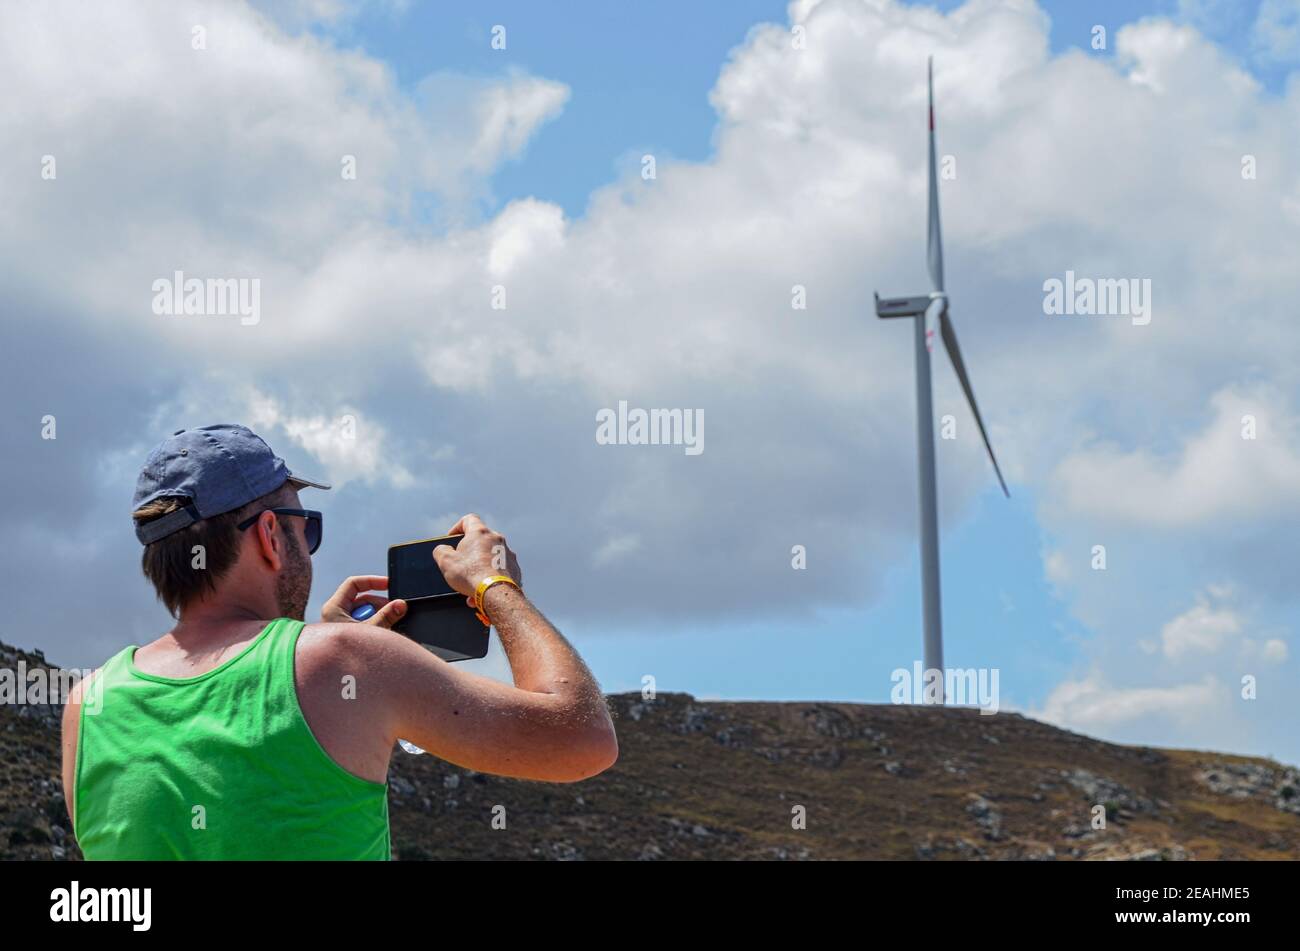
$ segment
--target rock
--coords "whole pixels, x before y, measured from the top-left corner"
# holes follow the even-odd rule
[[[1061,834],[1067,838],[1081,838],[1090,834],[1093,830],[1089,824],[1081,822],[1072,822],[1063,828]]]
[[[1300,791],[1295,783],[1289,779],[1284,779],[1277,789],[1275,803],[1278,809],[1300,814]]]
[[[389,778],[389,787],[397,796],[409,796],[415,792],[415,786],[409,781],[394,773],[390,773]]]
[[[566,841],[552,842],[549,847],[550,857],[558,861],[582,861],[584,857],[581,851],[571,843]]]
[[[963,838],[959,838],[950,841],[945,839],[928,837],[925,841],[915,846],[915,854],[918,859],[931,860],[939,858],[941,853],[946,852],[954,853],[962,858],[974,860],[985,860],[989,857],[985,850]]]
[[[678,732],[684,733],[693,733],[702,732],[713,715],[707,708],[688,703],[684,713],[681,728]]]
[[[1123,858],[1127,861],[1157,861],[1161,860],[1162,856],[1161,850],[1152,848],[1132,853]]]
[[[47,819],[54,825],[63,823],[68,817],[63,794],[61,790],[56,789],[50,793],[46,802],[44,812]]]
[[[1277,780],[1274,771],[1263,766],[1254,764],[1218,763],[1198,773],[1197,778],[1214,793],[1239,798],[1249,798],[1272,790]]]
[[[1062,775],[1072,785],[1083,792],[1091,803],[1106,805],[1108,813],[1112,819],[1117,811],[1125,810],[1133,814],[1157,812],[1156,803],[1151,799],[1140,795],[1117,782],[1094,774],[1081,768],[1069,771],[1063,771]]]
[[[967,813],[974,817],[977,825],[982,831],[986,839],[997,841],[1004,837],[1002,825],[1002,816],[1000,812],[993,804],[983,797],[977,794],[972,794],[972,800],[966,807]]]
[[[809,727],[817,734],[837,739],[846,739],[853,738],[857,733],[851,718],[841,711],[830,707],[817,706],[804,711],[804,718]]]
[[[766,851],[773,859],[781,861],[792,860],[805,860],[810,857],[810,853],[808,849],[804,848],[792,853],[783,847],[771,847]]]
[[[1197,775],[1197,779],[1213,792],[1239,799],[1255,798],[1269,801],[1276,809],[1300,815],[1300,771],[1292,767],[1283,767],[1276,770],[1260,764],[1219,762],[1205,765]]]
[[[812,764],[820,767],[833,769],[841,766],[844,759],[843,751],[837,746],[832,746],[828,748],[817,748],[809,759]]]

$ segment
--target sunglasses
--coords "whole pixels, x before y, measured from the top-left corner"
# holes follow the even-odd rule
[[[314,553],[320,546],[323,536],[323,517],[321,512],[294,508],[270,508],[253,516],[238,524],[237,528],[241,531],[245,530],[257,522],[261,515],[268,511],[279,516],[295,516],[307,518],[305,534],[307,544],[309,548],[309,555]]]

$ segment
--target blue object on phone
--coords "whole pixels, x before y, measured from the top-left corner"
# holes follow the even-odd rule
[[[354,621],[363,622],[374,616],[377,612],[376,608],[372,605],[368,603],[364,603],[354,608],[350,613]]]

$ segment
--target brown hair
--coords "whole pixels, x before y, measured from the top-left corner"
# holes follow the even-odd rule
[[[173,617],[178,617],[181,609],[206,592],[214,590],[217,582],[237,561],[241,537],[237,524],[265,509],[283,503],[288,483],[270,493],[236,510],[198,521],[146,546],[142,556],[142,571],[155,589],[157,596]],[[141,507],[131,514],[137,524],[147,523],[185,506],[189,500],[182,497],[163,497]],[[203,556],[199,567],[194,566],[199,545]]]

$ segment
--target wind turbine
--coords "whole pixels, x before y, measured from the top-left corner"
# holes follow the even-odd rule
[[[980,414],[949,314],[948,297],[944,289],[943,263],[937,186],[932,56],[928,63],[929,110],[929,180],[927,258],[933,291],[928,295],[904,298],[882,299],[876,293],[875,304],[878,318],[910,317],[915,319],[915,346],[921,559],[923,604],[925,677],[933,670],[939,671],[938,700],[943,703],[943,666],[934,438],[933,432],[930,349],[936,322],[943,342],[976,421],[1004,494],[1009,495]]]

